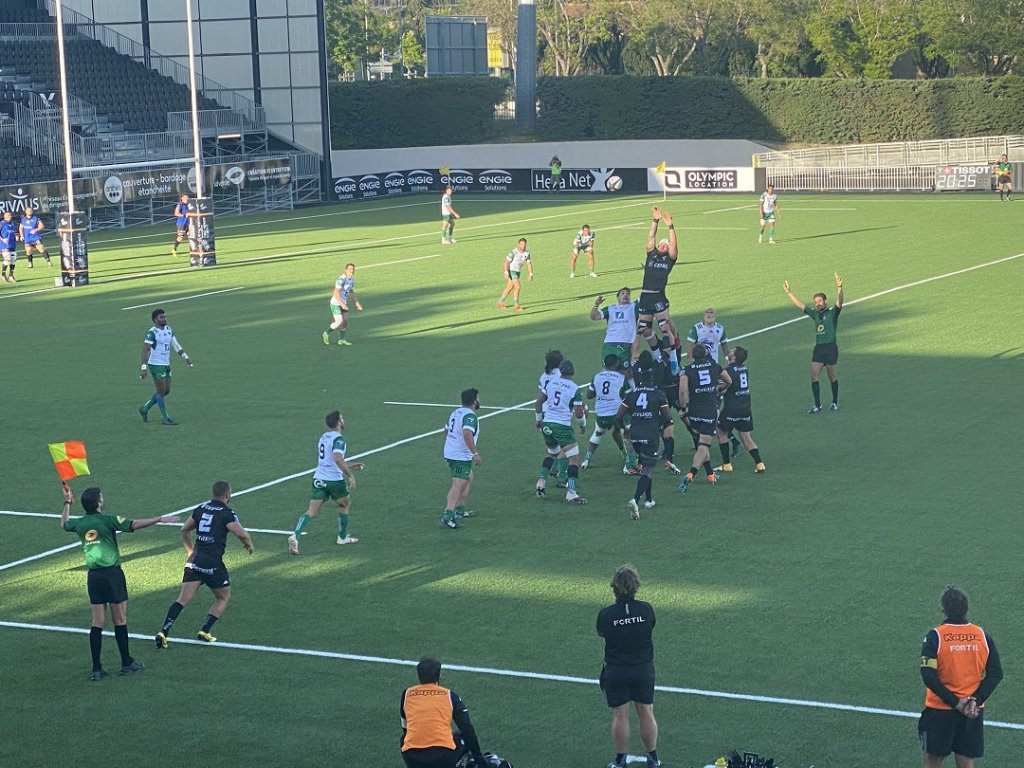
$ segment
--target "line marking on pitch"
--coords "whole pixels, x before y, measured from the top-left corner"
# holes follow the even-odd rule
[[[430,407],[454,409],[461,407],[461,405],[437,403],[415,402],[383,401],[386,405],[409,406]],[[503,412],[512,411],[534,411],[534,408],[519,406],[504,407],[500,406],[477,406],[481,410],[499,410]]]
[[[244,285],[239,287],[224,289],[181,297],[155,302],[120,308],[123,310],[131,310],[145,307],[156,306],[199,298],[231,292],[244,289]]]
[[[701,697],[784,705],[905,718],[920,718],[920,712],[905,711],[821,701],[661,685],[656,685],[655,689],[660,692]],[[339,652],[219,641],[213,645],[186,638],[175,639],[174,644],[193,645],[235,650],[409,667],[415,667],[419,661]],[[445,669],[474,674],[593,686],[598,686],[600,681],[590,678],[516,670],[455,664],[446,662]],[[18,622],[0,620],[0,627],[83,635],[88,633],[87,629],[81,628]],[[986,727],[1024,731],[1024,724],[985,720]],[[131,639],[149,641],[153,636],[130,632]],[[112,637],[114,633],[105,631],[105,635]]]

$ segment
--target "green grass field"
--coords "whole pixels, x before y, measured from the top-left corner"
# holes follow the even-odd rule
[[[191,507],[207,498],[213,480],[228,479],[237,493],[232,504],[247,527],[288,532],[305,507],[314,451],[327,411],[342,408],[351,453],[367,454],[352,505],[353,547],[336,547],[333,516],[315,519],[296,559],[280,533],[254,533],[255,556],[228,545],[234,597],[210,647],[190,644],[211,600],[204,590],[181,616],[169,650],[156,653],[151,641],[178,589],[183,557],[175,527],[153,528],[122,538],[134,655],[148,666],[140,676],[88,683],[87,601],[81,553],[77,546],[5,567],[75,542],[52,518],[0,514],[0,645],[4,652],[0,765],[89,768],[119,765],[400,766],[398,702],[420,654],[437,654],[449,667],[441,679],[467,701],[483,744],[523,768],[604,766],[612,756],[608,713],[596,684],[603,648],[592,627],[615,565],[633,561],[659,617],[655,638],[659,686],[660,753],[667,768],[705,765],[734,747],[772,756],[784,768],[921,765],[913,714],[923,703],[917,653],[925,631],[939,623],[938,596],[950,582],[972,595],[972,618],[993,633],[1007,677],[987,707],[987,766],[1012,766],[1024,748],[1019,560],[1024,309],[1019,206],[988,196],[783,196],[777,246],[757,245],[755,200],[731,195],[671,199],[682,251],[668,290],[678,327],[687,328],[711,304],[732,337],[747,337],[758,442],[769,471],[756,477],[746,454],[716,488],[700,481],[683,497],[663,469],[655,475],[656,508],[632,523],[623,506],[633,490],[609,441],[579,483],[589,506],[535,498],[533,487],[544,452],[528,411],[482,409],[481,465],[468,505],[478,513],[454,533],[438,524],[448,482],[438,433],[450,409],[388,402],[455,404],[461,389],[478,386],[484,407],[506,409],[533,400],[545,350],[557,346],[575,361],[581,382],[598,369],[604,325],[587,319],[594,295],[638,284],[651,198],[458,197],[457,246],[439,244],[436,199],[420,197],[218,220],[218,268],[191,271],[169,253],[173,227],[98,233],[91,238],[91,287],[53,291],[54,270],[19,259],[19,285],[0,284],[2,510],[58,514],[61,494],[45,443],[84,439],[93,476],[72,481],[75,492],[99,484],[109,511],[138,518]],[[844,275],[847,303],[839,326],[841,411],[807,416],[812,328],[786,300],[783,279],[807,302],[818,289],[834,297],[834,271]],[[175,365],[170,410],[180,427],[142,424],[135,410],[152,392],[138,377],[140,345],[158,304],[197,366]],[[355,262],[363,313],[353,313],[348,348],[322,345],[331,287],[347,261]],[[497,310],[503,257],[520,236],[528,236],[538,278],[523,288],[524,313]],[[598,279],[567,279],[570,241],[583,222],[597,230]],[[103,646],[107,668],[117,668],[114,641]],[[681,437],[676,462],[689,465],[688,441]]]

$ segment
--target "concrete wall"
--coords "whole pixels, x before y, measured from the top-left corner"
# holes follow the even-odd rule
[[[392,170],[419,168],[543,168],[556,153],[566,168],[611,167],[654,167],[664,160],[670,166],[705,167],[749,166],[753,154],[771,149],[747,140],[650,140],[646,141],[612,141],[562,142],[425,147],[372,150],[334,150],[331,154],[333,176],[338,177]]]

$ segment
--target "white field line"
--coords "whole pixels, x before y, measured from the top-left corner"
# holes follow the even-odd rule
[[[244,285],[239,287],[231,288],[197,294],[176,298],[163,300],[163,301],[137,305],[120,308],[123,310],[131,310],[145,307],[156,306],[183,301],[225,293],[245,289]]]
[[[0,566],[0,571],[5,570],[36,560],[74,548],[78,548],[82,545],[78,542],[66,545],[1,565]],[[32,513],[18,513],[25,515]]]
[[[439,428],[396,441],[380,447],[347,457],[351,461],[386,451],[442,432],[444,428]],[[312,474],[315,469],[308,469],[231,493],[233,497],[239,496],[270,487],[293,479]],[[75,543],[35,555],[0,567],[1,570],[64,551],[80,544]],[[480,417],[481,420],[519,409],[523,409],[535,401],[529,400],[516,405],[495,410]],[[51,513],[40,513],[9,511],[0,511],[0,514],[41,517],[60,517]],[[177,515],[192,511],[199,502],[195,504],[167,513],[169,515]],[[285,531],[248,529],[254,532],[260,532],[290,535],[293,531]],[[176,523],[161,523],[160,525],[176,526]]]
[[[454,409],[461,405],[436,403],[416,402],[384,401],[386,405],[410,406],[431,407]],[[503,412],[512,411],[533,411],[535,409],[521,406],[502,407],[498,406],[479,406],[479,410],[499,410]]]
[[[374,240],[362,241],[321,248],[279,253],[231,262],[223,266],[234,266],[246,264],[254,264],[292,256],[317,255],[327,253],[346,253],[402,241],[435,236],[427,233],[417,233]],[[596,208],[582,211],[573,211],[492,224],[460,227],[460,232],[489,229],[571,216],[575,218],[591,213],[609,210],[608,208]],[[106,279],[101,278],[93,282],[99,285],[137,278],[194,272],[196,268],[188,267],[151,271],[113,276]],[[34,290],[0,295],[0,300],[64,290],[64,288],[55,286]],[[440,254],[431,255],[386,263],[395,264],[435,257]],[[616,206],[611,210],[647,205],[647,201]],[[66,295],[78,295],[82,292],[74,291]],[[218,267],[206,267],[202,270],[214,270]],[[366,265],[360,269],[366,269],[375,265]]]
[[[919,718],[921,713],[820,701],[660,685],[655,690],[665,693],[782,705],[905,718]],[[218,641],[214,646],[187,638],[175,639],[174,643],[256,652],[398,666],[415,667],[418,661],[329,651]],[[527,671],[453,664],[446,662],[446,669],[474,674],[594,686],[600,685],[597,679]],[[0,620],[0,627],[77,634],[86,634],[88,629]],[[986,720],[986,726],[1024,731],[1024,724]],[[131,632],[132,639],[149,641],[151,636]],[[105,632],[109,637],[113,632]]]

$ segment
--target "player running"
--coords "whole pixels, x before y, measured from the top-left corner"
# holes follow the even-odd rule
[[[2,278],[4,282],[17,283],[14,275],[17,257],[17,250],[18,228],[12,219],[11,211],[4,211],[0,226],[0,258],[2,258]]]
[[[638,357],[640,336],[646,340],[656,360],[661,356],[658,341],[653,329],[653,324],[656,319],[662,334],[670,338],[670,363],[673,374],[679,371],[678,357],[675,351],[675,333],[669,313],[669,302],[665,293],[669,276],[677,261],[678,247],[672,217],[655,205],[652,209],[652,221],[647,240],[643,282],[638,304],[639,310],[637,333],[632,346],[632,360]],[[668,226],[669,237],[656,242],[657,230],[661,220]]]
[[[618,414],[622,399],[628,388],[627,380],[621,368],[622,363],[616,354],[610,354],[605,357],[604,368],[596,374],[587,389],[587,398],[595,400],[596,423],[580,469],[587,469],[599,445],[604,434],[610,430],[624,460],[623,472],[628,474],[628,470],[635,462],[635,458],[624,444],[622,434],[622,422]]]
[[[173,209],[173,215],[175,223],[176,231],[175,239],[172,243],[172,256],[176,256],[179,245],[187,240],[188,228],[188,220],[189,198],[189,194],[182,194]]]
[[[45,258],[48,265],[52,267],[52,262],[42,241],[43,223],[31,207],[26,207],[19,226],[19,235],[25,246],[25,252],[28,263],[28,268],[33,268],[33,248]]]
[[[733,468],[731,464],[729,434],[734,431],[738,432],[743,445],[747,448],[755,463],[755,473],[762,473],[767,470],[761,459],[758,447],[751,437],[753,429],[752,411],[749,384],[749,373],[746,363],[748,352],[745,348],[737,346],[727,354],[728,364],[724,372],[731,378],[731,383],[724,393],[722,408],[718,422],[718,441],[723,463],[713,471],[733,472]]]
[[[586,433],[586,419],[581,388],[573,381],[575,370],[572,362],[565,358],[559,365],[561,377],[548,383],[547,391],[540,394],[535,409],[536,425],[544,437],[547,451],[536,486],[536,495],[542,499],[546,494],[546,479],[558,457],[564,455],[568,460],[566,501],[584,504],[588,501],[577,492],[577,482],[579,471],[579,449],[572,425],[574,415],[581,433]]]
[[[578,256],[581,251],[585,252],[587,259],[589,271],[589,277],[597,277],[595,270],[595,265],[594,244],[595,234],[591,229],[589,225],[584,224],[578,232],[573,243],[573,247],[570,258],[570,278],[574,278]]]
[[[768,184],[764,192],[761,194],[759,202],[760,222],[760,230],[758,240],[759,244],[763,242],[763,237],[766,226],[769,228],[769,244],[774,244],[775,240],[776,222],[781,209],[778,203],[773,184]]]

